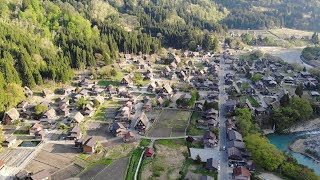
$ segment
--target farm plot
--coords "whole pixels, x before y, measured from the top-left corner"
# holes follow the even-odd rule
[[[119,100],[115,99],[113,100],[109,100],[105,102],[102,106],[100,106],[95,114],[92,119],[96,121],[103,121],[110,122],[110,124],[116,115],[116,113],[120,106],[120,104]]]
[[[188,123],[191,112],[187,111],[177,110],[167,109],[169,110],[163,110],[160,116],[154,124],[149,133],[148,136],[155,137],[166,137],[183,136],[185,135],[185,131],[188,125]]]
[[[161,110],[155,109],[151,110],[153,111],[149,111],[145,112],[145,113],[149,120],[153,120],[151,119],[155,120],[160,117],[158,116],[161,114]]]
[[[1,160],[5,161],[7,166],[13,167],[17,167],[21,165],[25,160],[34,150],[35,149],[24,149],[20,148],[18,149],[8,149],[2,153],[0,155],[0,160]]]
[[[156,150],[154,159],[144,159],[142,165],[141,170],[139,174],[139,179],[145,180],[150,178],[163,179],[178,179],[182,176],[178,173],[182,170],[185,159],[184,153],[185,155],[188,151],[184,139],[175,139],[173,140],[159,140],[155,142],[155,148]]]
[[[71,168],[75,155],[79,153],[79,150],[74,148],[72,144],[46,144],[42,149],[30,162],[25,169],[29,172],[36,172],[40,171],[44,169],[48,169],[51,174],[52,174],[66,168]],[[50,161],[47,160],[49,159]]]
[[[111,164],[105,168],[100,172],[96,174],[96,176],[92,179],[94,180],[109,179],[113,179],[115,180],[120,179],[118,180],[123,179],[125,178],[126,170],[128,162],[128,158],[125,158],[114,161],[112,164]]]
[[[270,32],[281,38],[292,38],[290,37],[298,35],[301,36],[306,36],[311,37],[313,33],[314,32],[306,31],[297,30],[293,29],[283,28],[281,29],[271,29]]]
[[[196,121],[200,119],[201,119],[201,113],[196,111],[192,113],[191,120],[187,130],[187,135],[197,136],[202,135],[203,135],[205,131],[204,129],[197,128],[197,126],[195,125],[197,125]]]
[[[114,137],[111,133],[108,133],[108,128],[109,124],[105,123],[101,123],[92,121],[93,122],[89,122],[86,124],[87,130],[87,135],[90,136],[96,137],[99,141],[107,140],[108,139]]]
[[[83,168],[75,164],[71,164],[73,165],[68,166],[65,168],[59,171],[58,171],[52,175],[53,177],[53,179],[58,179],[56,180],[65,179],[72,178],[76,176],[78,174],[83,170]]]

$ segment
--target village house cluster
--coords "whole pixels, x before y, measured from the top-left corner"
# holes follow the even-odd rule
[[[154,110],[185,110],[197,115],[197,119],[188,125],[203,132],[199,137],[189,136],[185,139],[189,145],[190,158],[201,162],[205,170],[218,172],[220,168],[219,154],[224,151],[227,155],[228,164],[233,170],[233,179],[250,179],[251,174],[255,169],[251,156],[247,151],[242,136],[238,131],[233,112],[238,108],[249,108],[260,125],[268,125],[265,121],[270,113],[272,108],[278,106],[281,98],[284,94],[292,93],[292,88],[301,84],[309,93],[311,99],[319,100],[320,94],[316,91],[319,82],[310,73],[303,71],[298,71],[291,65],[277,60],[269,59],[240,60],[227,51],[220,55],[187,51],[180,55],[169,52],[166,57],[156,57],[155,62],[149,60],[149,56],[138,56],[134,57],[128,54],[124,55],[118,65],[125,72],[118,82],[111,82],[106,85],[102,85],[91,74],[79,75],[75,77],[73,82],[74,86],[60,88],[53,91],[46,89],[36,93],[25,87],[25,94],[28,100],[20,103],[17,107],[5,112],[2,122],[6,133],[2,146],[9,148],[20,146],[27,141],[45,143],[49,141],[72,143],[74,148],[80,153],[92,154],[98,152],[99,149],[107,147],[113,139],[120,139],[125,143],[137,142],[141,137],[146,136],[158,120],[157,116],[151,115]],[[220,109],[221,96],[227,96],[223,109],[227,115],[225,123],[226,129],[226,146],[218,147],[221,140],[219,133],[221,125]],[[31,178],[35,176],[49,177],[47,171],[32,172],[20,171],[17,175],[18,179]],[[152,147],[147,147],[144,151],[144,156],[151,159],[156,152]],[[100,127],[102,132],[98,135],[89,131],[97,131]],[[51,140],[55,133],[60,133],[57,139]],[[224,74],[222,83],[220,75],[221,70]],[[126,66],[130,66],[132,70],[124,70]],[[0,166],[4,167],[6,162],[1,161]],[[96,119],[97,114],[101,114],[100,119]],[[205,180],[211,177],[200,177]],[[220,67],[223,60],[224,67]],[[221,89],[227,93],[222,93]]]

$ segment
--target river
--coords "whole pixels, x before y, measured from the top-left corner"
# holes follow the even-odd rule
[[[304,47],[290,48],[275,47],[269,46],[271,47],[265,46],[256,46],[258,47],[254,47],[254,49],[258,49],[266,53],[268,53],[274,56],[278,57],[282,59],[286,62],[293,64],[298,64],[307,68],[311,68],[313,67],[307,64],[306,64],[300,59],[301,53]]]
[[[317,175],[320,175],[320,163],[315,162],[315,161],[308,157],[302,154],[294,152],[289,149],[290,144],[294,142],[297,139],[310,134],[320,134],[320,131],[312,131],[310,132],[300,132],[288,134],[278,135],[280,134],[271,134],[267,135],[268,138],[271,144],[275,145],[277,148],[278,149],[287,153],[290,153],[298,162],[298,163],[306,166],[314,170]]]

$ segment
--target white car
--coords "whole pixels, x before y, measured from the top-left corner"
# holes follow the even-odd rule
[[[223,145],[222,150],[225,151],[226,149],[225,145],[224,147]]]

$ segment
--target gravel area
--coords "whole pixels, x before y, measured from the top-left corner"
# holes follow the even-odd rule
[[[289,130],[292,132],[296,132],[307,131],[320,130],[320,118],[315,119],[310,121],[305,122],[305,123],[294,126]]]

